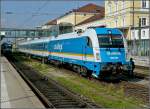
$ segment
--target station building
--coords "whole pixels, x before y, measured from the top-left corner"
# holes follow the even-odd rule
[[[100,18],[104,18],[105,12],[105,8],[101,6],[99,6],[91,3],[89,4],[88,4],[84,6],[80,7],[76,9],[74,9],[55,19],[51,20],[42,26],[42,29],[51,29],[53,31],[57,30],[59,25],[59,31],[60,29],[59,33],[64,32],[71,32],[77,29],[78,25],[84,24],[88,22],[94,21],[100,19]],[[85,26],[81,26],[85,28]]]

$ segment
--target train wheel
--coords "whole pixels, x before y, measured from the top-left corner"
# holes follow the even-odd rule
[[[88,69],[85,67],[81,67],[81,75],[86,76],[87,78],[88,74]]]

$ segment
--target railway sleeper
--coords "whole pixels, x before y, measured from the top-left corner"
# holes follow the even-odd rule
[[[62,100],[61,101],[59,100],[51,103],[55,104],[53,105],[60,105],[61,104],[66,105],[64,104],[68,105],[69,104],[74,105],[78,105],[80,107],[84,105],[85,106],[87,104],[76,102],[78,101],[70,100],[69,101],[67,100],[68,101],[64,100],[66,101]]]
[[[59,100],[53,101],[53,103],[57,103],[56,104],[60,102],[70,102],[68,103],[74,102],[74,103],[78,101],[71,100],[67,100],[63,99],[65,100]]]
[[[50,94],[50,93],[46,95],[49,97],[55,97],[59,98],[63,98],[65,97],[59,94]]]
[[[59,91],[52,91],[48,90],[49,94],[55,94],[53,95],[57,94],[63,96],[69,96],[67,94]]]
[[[49,98],[53,100],[72,100],[72,98],[69,97],[59,96],[58,97]],[[59,98],[58,98],[59,97]]]
[[[57,95],[64,95],[62,93],[56,91],[56,92],[53,92],[53,91],[48,91],[49,94],[54,95],[57,94]],[[47,92],[47,91],[46,91]]]
[[[64,102],[60,101],[61,102],[56,102],[52,104],[55,105],[65,105],[69,104],[74,105],[78,105],[80,103],[71,101]]]
[[[57,97],[53,98],[55,97],[52,98],[52,97],[48,99],[55,102],[56,101],[71,101],[73,99],[68,99],[61,97],[59,97],[55,98]]]
[[[53,92],[62,92],[60,90],[54,87],[49,87],[48,89]]]
[[[62,92],[57,90],[57,91],[46,89],[48,90],[44,90],[41,92],[46,93],[48,92],[48,95],[51,96],[64,96],[62,97],[67,96],[68,96],[68,95]],[[41,89],[41,88],[40,87],[40,89]]]
[[[58,91],[48,91],[49,93],[54,94],[67,95],[65,93]]]
[[[80,108],[82,106],[78,105],[73,105],[69,104],[65,104],[63,105],[58,105],[54,107],[59,108]]]
[[[65,100],[69,100],[69,101],[73,99],[67,98],[62,97],[61,99],[57,97],[57,98],[52,97],[48,99],[51,99],[49,100],[56,101]]]
[[[68,98],[66,96],[56,95],[58,96],[48,95],[49,98],[52,99],[57,99],[55,100],[60,99],[66,99]],[[69,98],[67,99],[69,100],[71,99]],[[53,97],[54,98],[52,98],[52,97]]]
[[[60,92],[56,91],[47,90],[47,91],[44,92],[46,92],[49,91],[47,92],[51,94],[57,94],[55,93],[60,94],[62,94]]]

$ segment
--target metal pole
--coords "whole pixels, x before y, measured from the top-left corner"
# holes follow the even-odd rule
[[[134,2],[136,1],[133,0],[133,32],[134,30],[133,39],[134,37],[133,42],[133,50],[134,48],[133,53],[134,57],[137,53],[137,51],[136,48],[137,50],[136,44],[135,31],[135,24],[134,19],[135,15],[134,10]]]
[[[150,0],[149,1],[149,72],[150,70]],[[149,97],[149,107],[150,105],[150,96]],[[150,90],[149,89],[149,93],[150,95]],[[150,77],[149,80],[150,82]],[[149,74],[149,76],[150,76],[150,75]]]
[[[2,65],[1,52],[2,47],[1,49],[1,42],[2,44],[1,40],[2,40],[0,35],[0,71],[1,73]],[[1,31],[1,23],[2,25],[1,20],[1,7],[0,10],[0,33]],[[0,2],[0,8],[1,6],[1,0]],[[0,77],[1,79],[1,75],[0,73]],[[1,92],[0,95],[1,97]]]
[[[136,52],[135,48],[136,49],[135,45],[136,47],[135,40],[135,34],[134,21],[134,0],[133,1],[133,8],[132,6],[133,10],[133,14],[132,18],[133,26],[132,24],[133,30],[133,47],[134,51],[133,49],[133,55],[135,55],[135,50]]]
[[[1,62],[1,41],[2,39],[0,35],[0,37],[0,64]],[[1,23],[2,25],[1,21],[2,23],[1,18],[1,13],[0,16],[0,33],[1,31]],[[1,12],[1,0],[0,1],[0,14]],[[1,70],[1,63],[0,65],[0,72]]]
[[[74,24],[75,22],[74,26],[74,30],[76,26],[76,8],[75,10],[75,21]]]
[[[139,17],[139,39],[138,43],[140,50],[138,51],[141,51],[141,22]],[[140,55],[141,57],[141,54]]]
[[[15,33],[15,52],[17,48],[17,43],[16,34],[16,30]]]

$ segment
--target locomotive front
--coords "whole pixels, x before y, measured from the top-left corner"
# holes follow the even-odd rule
[[[123,36],[121,32],[117,29],[103,28],[99,28],[94,30],[96,31],[99,44],[99,56],[101,60],[100,65],[100,72],[106,72],[103,74],[107,75],[105,74],[115,74],[122,73],[124,71],[129,71],[131,69],[130,64],[127,60],[126,57],[126,51],[124,46],[125,41]],[[110,73],[105,73],[108,72]]]

